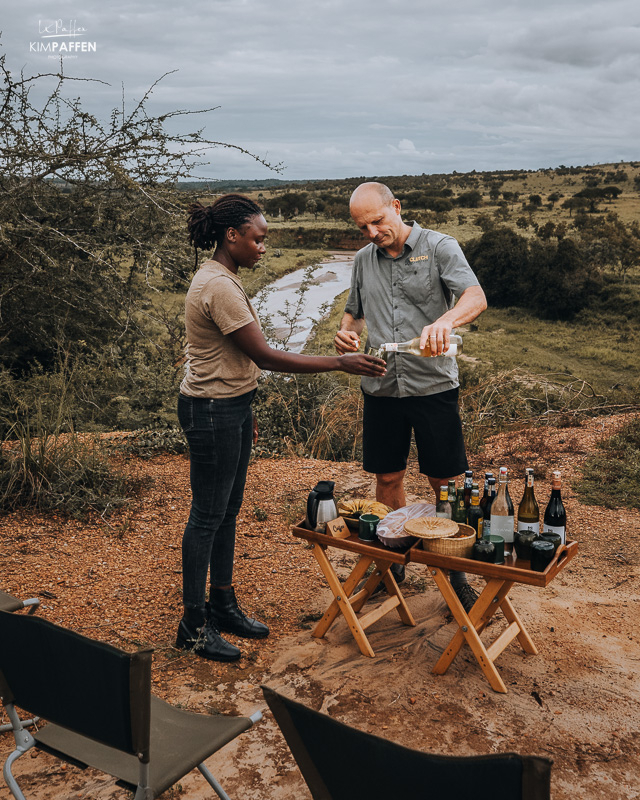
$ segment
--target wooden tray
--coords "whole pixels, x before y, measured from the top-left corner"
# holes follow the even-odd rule
[[[333,547],[383,560],[388,562],[406,565],[409,561],[409,547],[398,549],[392,549],[379,542],[364,542],[359,539],[357,533],[352,533],[348,538],[340,539],[329,535],[305,529],[303,520],[291,528],[294,536],[327,547]]]
[[[577,541],[571,541],[559,547],[554,558],[543,572],[538,572],[531,569],[529,561],[515,558],[515,554],[505,557],[505,564],[495,564],[483,562],[477,560],[443,555],[423,550],[420,543],[414,544],[409,551],[409,561],[438,567],[480,575],[487,578],[496,578],[536,586],[546,587],[577,553],[578,545]]]

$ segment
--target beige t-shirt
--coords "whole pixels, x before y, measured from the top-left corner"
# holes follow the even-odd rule
[[[256,388],[260,370],[253,361],[236,346],[228,334],[252,322],[260,323],[238,277],[221,264],[212,259],[203,263],[193,279],[186,298],[185,315],[187,342],[186,373],[180,387],[180,393],[192,397],[219,398],[240,396]]]

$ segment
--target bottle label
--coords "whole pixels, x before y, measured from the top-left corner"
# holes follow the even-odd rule
[[[491,516],[491,534],[501,536],[505,539],[505,544],[514,542],[514,520],[513,516],[492,515]]]
[[[397,352],[398,350],[398,343],[393,342],[395,343],[386,343],[384,346],[384,350],[387,352]]]
[[[520,533],[520,531],[525,531],[529,530],[534,532],[539,535],[540,531],[540,522],[525,522],[519,520],[517,529]]]
[[[484,519],[483,522],[483,536],[485,537],[489,537],[491,533],[491,524],[490,519]]]
[[[477,524],[477,538],[480,539],[483,537],[483,518],[479,518]]]
[[[556,533],[560,535],[562,540],[562,544],[566,544],[566,530],[565,526],[555,526],[544,524],[543,527],[543,534],[548,532],[552,533]]]

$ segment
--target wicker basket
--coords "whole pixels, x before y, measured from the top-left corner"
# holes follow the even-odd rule
[[[458,532],[468,534],[462,538],[448,538],[426,539],[422,540],[422,546],[424,550],[444,555],[466,558],[471,557],[473,545],[476,540],[476,532],[472,527],[465,524],[458,524]]]

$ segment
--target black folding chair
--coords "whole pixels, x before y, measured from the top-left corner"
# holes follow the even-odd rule
[[[26,800],[11,771],[13,762],[34,746],[84,768],[90,766],[116,777],[119,784],[135,792],[135,800],[152,800],[197,766],[219,797],[230,800],[203,762],[262,717],[260,711],[249,717],[210,716],[177,709],[150,694],[152,650],[148,649],[129,654],[110,645],[98,642],[37,617],[0,611],[0,694],[13,728],[16,748],[7,759],[3,772],[8,787],[17,800]],[[47,725],[32,735],[25,730],[17,715],[14,704],[49,721]]]
[[[262,687],[265,698],[287,742],[305,780],[315,800],[457,800],[468,797],[474,800],[549,800],[551,761],[546,758],[509,753],[466,757],[435,755],[411,749],[355,729],[287,698],[267,687]]]

